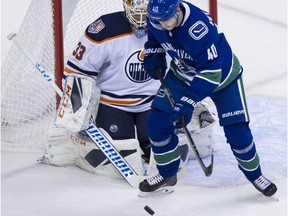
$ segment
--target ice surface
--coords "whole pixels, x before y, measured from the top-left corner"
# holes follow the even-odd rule
[[[131,215],[135,216],[148,215],[143,206],[148,205],[155,211],[155,215],[170,216],[253,216],[257,215],[280,216],[287,215],[287,2],[283,0],[265,1],[257,0],[253,1],[243,0],[219,0],[219,25],[225,33],[244,68],[244,78],[251,120],[251,125],[261,162],[263,173],[278,185],[278,193],[272,198],[265,197],[255,190],[238,169],[236,162],[228,146],[225,142],[221,128],[217,127],[215,133],[215,143],[214,170],[211,177],[205,177],[197,161],[191,160],[187,166],[187,176],[177,184],[175,192],[169,195],[150,198],[141,198],[137,197],[138,190],[132,188],[121,178],[113,178],[88,173],[75,167],[55,167],[36,164],[36,160],[41,156],[41,152],[1,152],[1,212],[3,216],[122,216]],[[19,26],[30,0],[1,0],[2,22],[1,50],[3,58],[9,47],[9,42],[6,38],[7,33]],[[9,13],[12,9],[13,15]]]

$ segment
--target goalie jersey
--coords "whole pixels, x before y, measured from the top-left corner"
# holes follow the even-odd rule
[[[95,78],[97,86],[101,89],[101,96],[100,103],[128,112],[140,112],[148,110],[154,97],[160,85],[159,81],[153,79],[145,72],[143,64],[144,52],[144,44],[147,40],[147,36],[138,39],[134,34],[131,26],[129,22],[126,18],[123,12],[117,12],[102,16],[87,27],[72,54],[68,59],[64,72],[64,76],[73,73],[88,75]]]

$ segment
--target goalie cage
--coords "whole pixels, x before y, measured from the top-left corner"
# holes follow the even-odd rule
[[[19,150],[19,148],[26,149],[43,149],[46,141],[46,132],[53,126],[58,99],[54,91],[45,80],[41,77],[33,66],[15,45],[12,45],[3,63],[1,70],[2,75],[1,84],[1,145],[2,149],[12,149]],[[60,88],[63,70],[67,55],[72,52],[85,28],[98,17],[104,14],[113,12],[123,10],[122,0],[32,0],[22,23],[17,33],[19,39],[25,48],[29,50],[45,70],[54,73],[57,84]],[[210,13],[217,23],[217,0],[188,0],[191,2]]]

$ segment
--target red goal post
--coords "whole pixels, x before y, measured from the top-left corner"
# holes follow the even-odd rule
[[[63,32],[63,28],[62,15],[63,17],[62,10],[62,0],[52,0],[52,5],[54,6],[53,15],[54,19],[53,20],[55,43],[55,81],[58,87],[61,89],[61,81],[63,76],[64,62],[64,58],[63,60],[64,54]],[[60,96],[56,94],[56,105],[58,105],[60,101]]]
[[[209,0],[209,12],[215,23],[218,24],[218,13],[217,0]]]
[[[46,142],[46,135],[49,128],[53,127],[57,101],[55,92],[35,70],[15,45],[12,45],[1,67],[1,143],[2,148],[16,148],[43,149]],[[63,74],[63,70],[67,57],[73,50],[81,34],[90,23],[100,16],[107,13],[123,10],[122,0],[31,0],[29,7],[19,29],[15,29],[18,38],[26,49],[28,49],[45,70],[54,74],[57,85],[61,88],[61,81]],[[188,0],[203,9],[209,11],[216,23],[217,21],[217,0]]]

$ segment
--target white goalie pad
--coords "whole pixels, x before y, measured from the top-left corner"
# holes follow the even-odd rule
[[[62,128],[54,128],[48,131],[46,149],[43,156],[41,159],[42,163],[58,166],[68,166],[75,165],[84,170],[94,173],[110,175],[110,176],[123,178],[102,152],[90,139],[86,134],[82,133],[72,133]],[[105,131],[101,129],[101,130],[118,151],[121,155],[139,175],[143,175],[144,171],[142,163],[141,152],[138,140],[134,139],[118,140],[113,140]]]
[[[49,164],[57,166],[71,166],[76,165],[76,158],[74,152],[74,145],[71,139],[70,138],[70,134],[66,129],[60,128],[53,128],[48,131],[46,139],[47,139],[46,148],[46,149],[42,158],[41,159],[42,163]]]
[[[87,76],[77,75],[68,75],[65,80],[63,95],[61,99],[60,104],[57,110],[55,124],[57,127],[64,128],[72,132],[79,132],[84,130],[88,128],[89,122],[92,116],[95,118],[97,114],[99,103],[101,91],[96,85],[94,79]]]
[[[94,143],[86,138],[78,134],[77,136],[73,135],[73,140],[75,144],[75,155],[77,155],[76,160],[76,164],[81,168],[89,172],[109,175],[114,177],[118,177],[123,178],[116,169],[110,162],[102,152],[101,150],[97,148]],[[141,152],[138,140],[134,139],[117,140],[113,140],[102,128],[101,130],[112,144],[113,144],[116,149],[120,154],[127,162],[134,169],[138,175],[143,175],[144,171],[142,163]]]
[[[214,146],[213,131],[213,125],[211,125],[196,131],[195,131],[192,133],[190,133],[193,140],[196,146],[198,151],[201,158],[204,158],[209,156],[212,154]],[[192,149],[191,145],[188,142],[188,140],[185,134],[186,133],[182,133],[178,134],[179,139],[179,143],[181,143],[181,145],[188,144],[189,148],[189,159],[196,159],[196,157],[193,150]]]
[[[214,146],[214,126],[218,120],[216,116],[209,108],[209,104],[205,102],[201,102],[196,105],[194,109],[193,114],[191,121],[187,126],[187,127],[196,146],[201,158],[204,158],[209,156],[212,154]],[[184,132],[181,129],[176,132],[178,136],[179,140],[179,145],[188,144],[189,148],[189,159],[196,159],[194,152],[191,147]]]

